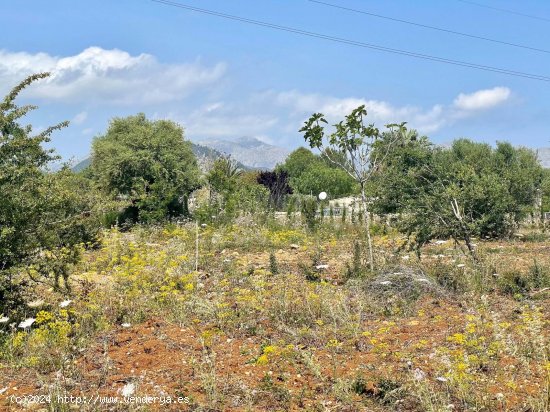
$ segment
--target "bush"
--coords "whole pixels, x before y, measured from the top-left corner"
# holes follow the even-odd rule
[[[353,257],[351,263],[348,262],[346,265],[346,277],[347,279],[360,277],[364,274],[365,270],[362,260],[361,247],[360,242],[356,240],[354,243]]]
[[[95,193],[86,181],[75,175],[66,168],[56,173],[47,173],[48,164],[58,158],[51,150],[44,149],[43,144],[49,142],[52,132],[67,126],[68,121],[48,128],[37,135],[32,135],[32,128],[18,123],[34,106],[17,107],[14,101],[21,91],[33,82],[48,77],[48,72],[28,77],[11,91],[0,104],[0,190],[2,194],[0,208],[0,313],[15,316],[21,306],[23,289],[31,283],[21,276],[28,273],[34,280],[53,281],[53,286],[58,286],[59,277],[67,279],[69,266],[77,261],[82,243],[92,243],[99,228],[98,212],[103,202],[95,197]]]
[[[529,280],[529,278],[525,276],[520,273],[514,271],[504,273],[499,279],[498,283],[500,291],[505,294],[512,296],[521,296],[525,294],[530,291],[531,287]]]
[[[307,226],[311,230],[315,230],[318,222],[316,217],[317,209],[317,201],[315,197],[310,196],[306,196],[302,198],[301,205],[301,212]]]
[[[546,287],[550,287],[550,268],[541,266],[535,258],[533,265],[529,268],[529,275],[530,281],[533,287],[533,288],[537,289]]]
[[[279,268],[277,260],[274,252],[271,252],[269,258],[270,267],[270,271],[272,275],[275,275],[279,274]]]
[[[527,273],[520,273],[516,271],[506,272],[501,276],[499,277],[498,284],[499,290],[503,293],[515,297],[521,297],[536,289],[540,289],[550,287],[550,268],[540,265],[537,260],[534,260],[533,265],[529,267]]]

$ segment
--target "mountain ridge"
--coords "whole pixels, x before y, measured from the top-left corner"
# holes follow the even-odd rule
[[[254,137],[244,136],[236,139],[212,139],[197,141],[197,144],[214,149],[223,154],[229,155],[238,162],[255,169],[273,169],[276,165],[285,161],[286,157],[290,154],[290,150],[264,142]]]
[[[537,155],[537,157],[539,161],[544,168],[550,168],[550,147],[543,147],[545,148],[534,149]]]
[[[192,142],[190,142],[192,146],[192,150],[196,157],[200,168],[203,173],[209,170],[215,160],[223,156],[223,154],[216,150],[212,148],[208,147]],[[79,161],[74,165],[70,168],[75,172],[79,172],[87,168],[91,163],[91,156],[88,156],[83,159]],[[237,161],[237,166],[244,170],[249,170],[254,169],[247,165]]]
[[[206,171],[217,158],[228,155],[238,162],[238,166],[245,170],[264,169],[272,169],[279,163],[283,162],[291,151],[281,147],[269,144],[253,137],[242,137],[234,140],[222,139],[191,142],[193,151],[197,158],[201,170]],[[542,147],[544,148],[533,149],[537,156],[541,165],[545,168],[550,168],[550,147]],[[90,155],[75,164],[72,168],[73,171],[80,171],[89,166],[91,160]]]

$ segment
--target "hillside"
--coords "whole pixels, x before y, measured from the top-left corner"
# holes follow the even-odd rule
[[[545,147],[547,148],[543,148],[537,149],[537,151],[538,157],[541,164],[544,168],[550,168],[550,147]]]
[[[212,163],[218,158],[222,156],[222,153],[212,148],[191,142],[193,152],[197,158],[200,168],[203,172],[209,169]],[[76,172],[81,171],[88,167],[91,162],[91,158],[92,157],[88,156],[73,166],[72,170]],[[245,170],[248,170],[252,168],[240,162],[238,162],[239,167]]]
[[[248,167],[262,169],[272,169],[279,163],[283,162],[290,152],[289,150],[263,142],[253,137],[243,137],[233,140],[206,140],[198,142],[199,144],[216,150],[221,153],[227,154]]]
[[[224,140],[207,140],[196,143],[192,142],[193,151],[198,159],[201,170],[207,170],[209,166],[214,160],[223,155],[229,155],[239,163],[240,167],[246,170],[253,169],[272,169],[275,165],[284,161],[290,152],[289,150],[276,146],[265,143],[255,138],[243,137],[234,141]],[[536,149],[540,162],[544,168],[550,168],[550,147]],[[73,171],[81,171],[90,165],[90,157],[86,157],[73,167]]]

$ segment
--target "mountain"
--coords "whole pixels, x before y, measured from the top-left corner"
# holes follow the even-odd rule
[[[87,168],[91,163],[91,157],[89,156],[80,161],[72,167],[72,171],[77,172],[79,172]]]
[[[208,170],[214,160],[224,155],[229,155],[238,162],[239,167],[245,170],[256,169],[272,169],[278,163],[283,163],[290,152],[286,149],[265,143],[255,138],[247,137],[243,137],[234,141],[224,140],[207,140],[196,143],[191,142],[193,151],[198,159],[199,166],[203,172]],[[535,149],[538,156],[539,160],[543,167],[550,168],[550,147]],[[90,165],[91,157],[87,157],[82,160],[72,167],[72,171],[81,171]]]
[[[251,168],[260,169],[270,169],[274,168],[276,164],[284,162],[290,151],[286,149],[263,142],[258,139],[251,137],[242,137],[234,140],[205,140],[198,142],[200,145],[209,147],[219,152],[230,156],[234,159]]]
[[[550,168],[550,148],[546,147],[548,148],[540,148],[536,150],[538,157],[539,160],[541,164],[544,168]]]
[[[209,170],[215,160],[223,156],[223,153],[210,147],[203,145],[191,142],[193,152],[197,158],[200,169],[204,172]],[[250,170],[251,168],[235,159],[238,167],[244,170]]]
[[[197,158],[200,170],[204,172],[208,170],[216,159],[224,155],[215,149],[191,142],[193,152]],[[91,163],[91,157],[89,156],[80,161],[72,167],[72,171],[78,172],[83,170],[88,167]],[[244,170],[250,170],[251,168],[235,159],[237,162],[238,167]]]

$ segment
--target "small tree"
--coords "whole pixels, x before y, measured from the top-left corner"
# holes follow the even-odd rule
[[[304,127],[298,131],[304,133],[304,137],[311,147],[320,150],[322,156],[328,161],[343,170],[356,181],[360,188],[361,199],[366,225],[370,269],[374,271],[374,263],[372,243],[370,232],[369,205],[366,194],[366,186],[378,171],[385,158],[399,140],[406,129],[404,123],[397,125],[387,125],[389,130],[386,134],[386,138],[383,146],[380,131],[372,124],[366,126],[365,121],[367,114],[365,106],[361,105],[346,116],[344,120],[334,125],[336,131],[327,135],[324,124],[329,124],[322,113],[315,113],[306,121]]]
[[[257,176],[257,182],[267,188],[270,192],[269,201],[270,206],[275,209],[281,208],[285,195],[292,194],[292,190],[289,184],[289,180],[288,173],[282,169],[277,171],[266,171],[260,172]]]
[[[317,215],[316,217],[317,209],[317,198],[313,196],[303,196],[301,200],[301,214],[307,225],[310,230],[315,230],[317,223]]]
[[[207,177],[208,182],[212,189],[218,193],[222,194],[234,191],[238,182],[239,177],[243,174],[243,170],[239,166],[237,162],[229,156],[222,156],[215,160],[212,167],[209,171]]]
[[[206,177],[209,186],[210,194],[210,207],[215,206],[224,211],[227,217],[232,218],[235,211],[236,194],[239,183],[239,179],[243,173],[237,162],[228,156],[223,156],[215,160],[211,168]]]
[[[546,212],[550,212],[550,169],[544,169],[543,172],[541,187],[542,207],[541,207],[543,215]]]

